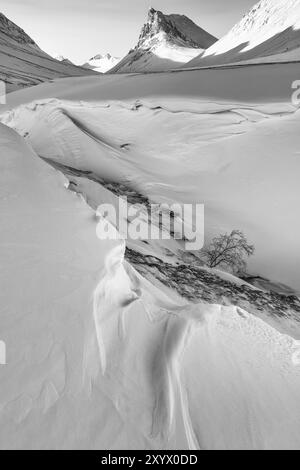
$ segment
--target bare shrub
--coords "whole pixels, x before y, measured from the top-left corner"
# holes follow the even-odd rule
[[[235,274],[245,272],[247,264],[246,263],[246,259],[254,254],[255,250],[254,246],[249,244],[243,232],[239,230],[234,230],[229,234],[223,234],[213,239],[208,247],[203,249],[202,253],[208,266],[211,268],[222,267],[229,269]]]

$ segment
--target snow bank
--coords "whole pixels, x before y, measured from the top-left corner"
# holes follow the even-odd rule
[[[291,103],[292,83],[299,78],[299,64],[271,64],[267,65],[217,69],[185,70],[166,73],[115,75],[105,75],[100,77],[86,77],[59,79],[51,83],[46,83],[27,89],[8,94],[7,99],[8,107],[15,107],[22,104],[41,99],[57,98],[67,100],[98,102],[119,100],[126,101],[157,99],[165,101],[171,99],[173,103],[180,103],[182,107],[187,106],[194,102],[195,107],[199,106],[199,101],[204,101],[206,106],[208,102],[253,103]]]
[[[297,177],[299,166],[297,155],[299,144],[299,114],[291,104],[285,103],[259,104],[216,103],[199,100],[157,98],[142,102],[104,102],[99,104],[53,101],[38,102],[18,108],[2,116],[3,122],[17,129],[21,135],[25,135],[40,156],[83,171],[90,171],[108,181],[120,182],[125,181],[155,202],[204,203],[206,208],[205,230],[206,238],[237,228],[243,230],[247,237],[256,247],[256,253],[249,266],[252,272],[288,285],[299,291],[300,283],[298,272],[300,247],[297,235],[300,228],[296,214],[298,210],[299,188]]]

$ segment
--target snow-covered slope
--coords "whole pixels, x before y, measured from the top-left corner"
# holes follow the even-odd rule
[[[285,284],[300,292],[299,266],[300,262],[299,220],[294,216],[300,196],[298,183],[299,163],[297,156],[299,145],[299,113],[291,103],[291,85],[298,71],[297,63],[286,66],[259,66],[227,70],[201,70],[135,76],[107,75],[101,78],[68,79],[16,93],[7,100],[12,106],[50,96],[76,102],[74,110],[62,103],[30,107],[14,112],[8,124],[30,134],[30,141],[42,156],[57,159],[61,152],[55,142],[64,140],[64,154],[78,163],[81,169],[89,170],[92,160],[97,166],[98,175],[107,167],[107,162],[100,166],[98,145],[90,151],[86,134],[113,145],[112,160],[117,162],[113,178],[117,177],[126,161],[131,161],[124,173],[149,197],[181,202],[204,202],[206,209],[206,238],[239,227],[256,246],[256,253],[250,264],[251,272]],[[78,105],[78,101],[90,100],[92,106]],[[68,137],[71,128],[76,132],[77,139]],[[49,123],[53,120],[53,136],[49,130]],[[105,145],[101,152],[110,153]],[[65,125],[69,131],[61,133]],[[117,150],[118,160],[113,156]],[[66,165],[72,166],[71,160]]]
[[[149,8],[147,23],[143,26],[138,43],[135,48],[128,53],[111,72],[119,73],[130,72],[140,72],[168,70],[187,62],[214,43],[217,39],[198,26],[185,16],[174,14],[165,16],[162,12]]]
[[[8,19],[2,14],[0,14],[0,80],[6,81],[8,92],[20,88],[33,85],[59,77],[78,76],[93,74],[93,71],[88,72],[87,70],[68,63],[63,63],[54,59],[40,49],[34,41],[20,28]]]
[[[116,57],[110,56],[112,55],[108,53],[104,55],[99,54],[89,59],[89,61],[82,65],[82,67],[96,71],[96,72],[105,73],[112,69],[113,67],[119,63],[121,59]]]
[[[258,62],[277,62],[300,61],[300,0],[262,0],[256,4],[230,32],[199,56],[191,61],[187,66],[200,66],[215,65],[245,61]]]
[[[3,229],[0,233],[1,288],[0,299],[0,339],[7,344],[7,364],[0,367],[0,448],[5,449],[204,449],[300,449],[300,404],[299,400],[300,370],[293,363],[295,344],[291,337],[279,333],[262,321],[235,307],[187,303],[170,290],[164,290],[144,279],[124,259],[125,244],[121,241],[99,240],[96,235],[96,216],[83,199],[68,189],[66,179],[39,158],[12,130],[0,125],[0,210]]]

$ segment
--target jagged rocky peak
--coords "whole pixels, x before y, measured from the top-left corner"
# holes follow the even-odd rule
[[[26,32],[6,17],[4,14],[0,13],[0,34],[2,33],[15,41],[21,44],[25,44],[33,46],[36,48],[38,48],[37,44],[25,33]]]
[[[156,40],[158,35],[161,34],[167,42],[180,42],[188,47],[205,49],[211,46],[217,39],[195,24],[194,22],[184,15],[174,14],[166,15],[159,11],[158,11],[151,7],[148,13],[148,19],[142,29],[136,49],[150,47],[152,42]]]
[[[90,61],[97,60],[105,59],[109,60],[113,58],[112,57],[110,53],[106,53],[105,55],[99,54],[98,54],[93,57],[89,59]]]
[[[111,69],[110,73],[123,73],[159,71],[165,71],[181,66],[197,56],[217,41],[216,38],[197,25],[185,15],[173,14],[166,15],[160,11],[150,8],[148,15],[147,21],[143,26],[137,44],[116,66]]]

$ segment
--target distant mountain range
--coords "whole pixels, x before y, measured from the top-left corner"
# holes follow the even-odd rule
[[[108,53],[104,55],[99,54],[93,57],[87,62],[82,65],[82,67],[99,72],[100,73],[105,73],[107,72],[115,66],[121,59],[122,58],[115,57]]]
[[[60,61],[53,58],[40,49],[36,43],[18,26],[11,21],[4,15],[0,13],[0,80],[5,81],[7,85],[8,92],[24,87],[38,84],[52,79],[73,76],[80,76],[94,74],[94,71],[73,65],[70,61]]]
[[[197,56],[217,41],[215,37],[208,33],[198,26],[186,16],[177,14],[165,15],[161,12],[151,8],[149,9],[147,22],[143,27],[137,45],[110,71],[113,73],[138,72],[161,71],[167,70],[181,66]]]
[[[60,62],[71,65],[76,65],[72,62],[67,58],[61,55],[54,55],[54,59]]]
[[[97,73],[128,73],[159,72],[177,68],[214,66],[230,64],[246,64],[276,62],[300,61],[300,0],[261,0],[224,37],[219,40],[198,26],[186,16],[175,14],[166,15],[152,8],[149,9],[147,21],[142,28],[137,44],[123,59],[107,54],[94,56],[81,66],[76,66],[66,57],[59,55],[54,58],[44,52],[26,32],[0,13],[0,79],[6,82],[8,91],[37,84],[57,78],[91,75]]]

